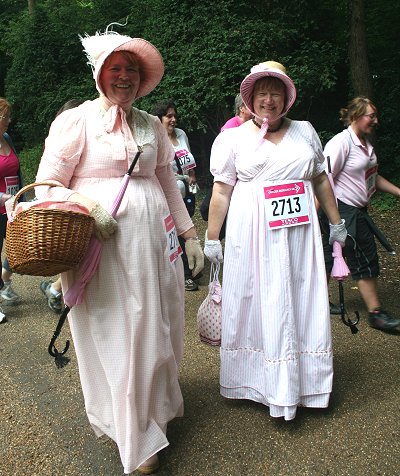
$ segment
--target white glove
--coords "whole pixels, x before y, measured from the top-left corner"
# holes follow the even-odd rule
[[[339,242],[342,247],[344,247],[347,235],[347,231],[345,225],[345,220],[341,218],[341,223],[339,224],[334,225],[330,223],[329,222],[330,233],[329,240],[329,244],[332,245],[334,241],[335,241]]]
[[[96,205],[91,209],[90,214],[95,220],[94,231],[96,238],[100,241],[104,241],[110,238],[112,234],[116,231],[117,223],[115,219],[111,216],[109,212],[105,209],[97,202]]]
[[[222,248],[220,240],[210,240],[206,239],[205,244],[204,250],[204,254],[206,255],[210,262],[215,264],[224,262],[223,261],[223,257]]]
[[[201,246],[199,238],[188,238],[185,243],[185,251],[187,256],[189,268],[192,270],[192,276],[194,277],[198,275],[202,271],[204,267],[204,255]]]

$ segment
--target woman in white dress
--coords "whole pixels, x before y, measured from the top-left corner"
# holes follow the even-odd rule
[[[78,202],[86,206],[95,220],[95,233],[104,243],[99,267],[86,288],[84,301],[70,310],[69,321],[74,342],[88,419],[97,436],[106,435],[116,442],[124,469],[127,474],[137,469],[144,474],[150,474],[157,470],[159,463],[157,453],[169,444],[165,434],[170,420],[183,414],[183,402],[178,379],[178,368],[183,352],[184,292],[183,271],[177,234],[186,239],[186,252],[199,272],[203,266],[204,259],[196,232],[179,192],[170,163],[175,153],[159,119],[131,106],[135,100],[151,92],[163,77],[163,61],[157,49],[145,40],[108,33],[82,38],[100,97],[60,114],[51,125],[36,181],[52,180],[61,187],[37,187],[37,196]],[[108,212],[120,188],[121,182],[136,153],[141,150],[141,155],[133,171],[115,221]],[[72,271],[61,275],[64,294],[74,281],[75,275]]]
[[[241,94],[246,105],[254,115],[253,119],[236,128],[224,131],[214,141],[211,156],[211,169],[214,179],[208,226],[208,238],[204,252],[211,262],[223,262],[222,246],[218,239],[220,229],[228,209],[223,280],[221,366],[220,380],[221,394],[227,398],[252,400],[268,406],[271,416],[293,419],[299,406],[324,408],[328,405],[333,375],[328,296],[321,239],[314,200],[314,193],[331,221],[331,242],[338,241],[343,245],[347,232],[341,220],[323,163],[324,159],[319,138],[309,122],[292,121],[285,117],[296,98],[295,86],[280,63],[268,62],[254,66],[241,85]]]

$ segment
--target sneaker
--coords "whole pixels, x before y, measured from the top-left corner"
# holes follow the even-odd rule
[[[20,296],[13,290],[11,282],[7,282],[9,283],[4,283],[4,287],[0,290],[0,295],[2,298],[10,303],[14,303],[20,300]]]
[[[40,284],[40,289],[47,299],[47,303],[50,309],[54,312],[58,314],[62,312],[63,307],[62,300],[62,295],[61,291],[56,297],[51,291],[51,289],[52,281],[42,281]]]
[[[339,305],[333,304],[334,303],[329,302],[330,310],[330,314],[333,315],[341,315],[341,309]]]
[[[188,291],[194,291],[198,289],[198,285],[191,279],[189,278],[185,280],[185,290]]]
[[[0,307],[0,324],[6,323],[7,322],[7,318],[2,309]]]
[[[382,330],[390,330],[400,326],[400,319],[393,318],[389,315],[381,308],[378,308],[373,311],[368,313],[368,321],[371,327]]]

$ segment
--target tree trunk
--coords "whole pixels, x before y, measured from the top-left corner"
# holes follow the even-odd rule
[[[368,60],[365,23],[365,15],[364,0],[351,0],[351,7],[352,5],[350,32],[349,45],[350,75],[353,91],[355,96],[363,95],[372,99],[373,92]]]
[[[32,15],[34,12],[35,4],[35,0],[28,0],[28,10],[30,15]]]

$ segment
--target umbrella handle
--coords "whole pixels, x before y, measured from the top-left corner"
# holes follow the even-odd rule
[[[48,347],[48,351],[51,356],[55,358],[55,363],[57,368],[61,368],[65,366],[69,362],[69,358],[63,355],[68,351],[71,341],[67,340],[63,351],[59,352],[55,346],[55,342],[57,339],[60,333],[64,323],[70,310],[70,308],[66,305],[59,319],[56,329],[53,334],[53,336]]]
[[[128,170],[127,175],[131,175],[137,162],[139,158],[139,157],[143,151],[143,147],[142,146],[138,146],[138,150]]]
[[[342,317],[342,321],[346,326],[350,327],[352,334],[356,334],[357,333],[359,329],[356,327],[360,320],[359,313],[358,311],[355,311],[356,320],[352,320],[348,318],[346,319],[343,315]]]
[[[356,334],[358,332],[358,328],[356,327],[359,322],[360,319],[358,311],[355,311],[356,320],[351,320],[350,318],[346,317],[346,313],[344,305],[344,300],[343,285],[342,281],[339,281],[339,295],[341,314],[341,319],[344,324],[349,327],[350,327],[352,334]]]
[[[330,156],[327,156],[326,161],[327,159],[328,173],[330,174],[332,173],[331,168]]]

